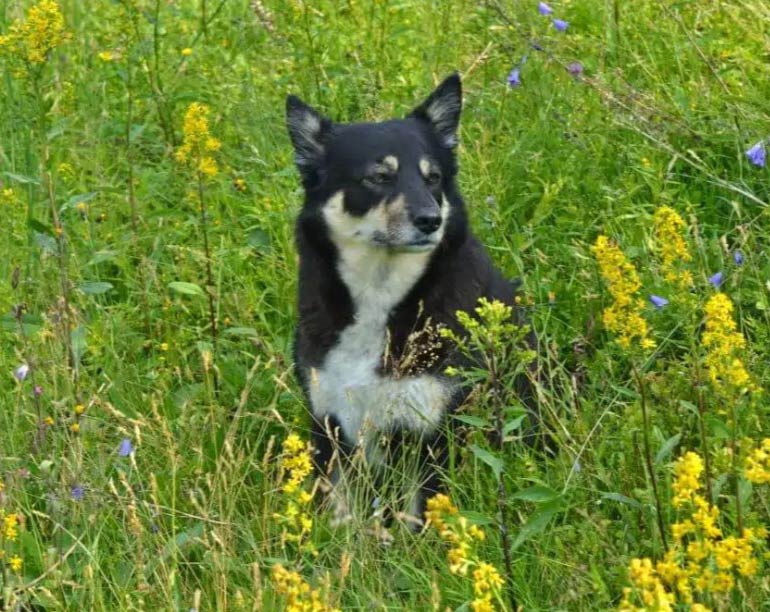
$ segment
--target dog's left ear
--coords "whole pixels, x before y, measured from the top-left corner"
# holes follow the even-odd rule
[[[457,144],[457,133],[462,105],[462,90],[460,77],[458,73],[454,73],[445,79],[430,95],[425,101],[411,112],[408,116],[428,121],[440,138],[443,145],[448,148],[454,148]]]
[[[304,182],[313,184],[318,178],[317,172],[325,153],[325,146],[332,129],[332,122],[310,106],[295,96],[289,95],[286,100],[286,119],[287,127],[295,152],[295,161]]]

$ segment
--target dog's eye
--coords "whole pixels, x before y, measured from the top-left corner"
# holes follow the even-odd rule
[[[393,174],[386,172],[378,171],[368,175],[363,179],[365,183],[368,183],[373,185],[380,186],[385,185],[389,183],[393,180]]]
[[[439,184],[441,180],[441,174],[437,171],[431,170],[426,177],[426,182],[430,185],[434,186]]]

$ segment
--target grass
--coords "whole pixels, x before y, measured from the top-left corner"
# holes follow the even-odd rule
[[[138,0],[92,3],[63,0],[60,4],[70,38],[25,76],[18,56],[2,63],[0,109],[1,310],[0,513],[18,513],[23,519],[16,541],[0,539],[2,599],[58,609],[284,609],[268,577],[276,562],[295,568],[342,610],[468,610],[472,581],[448,571],[445,550],[432,532],[417,536],[396,527],[392,546],[383,547],[362,522],[339,529],[317,514],[310,536],[317,556],[285,542],[275,515],[284,505],[276,459],[286,435],[309,431],[304,403],[290,368],[297,277],[292,225],[302,198],[283,119],[284,97],[293,92],[338,120],[380,119],[408,113],[447,73],[458,69],[465,78],[459,176],[476,231],[506,274],[524,278],[523,299],[539,338],[540,405],[557,450],[553,458],[534,454],[513,438],[495,455],[483,435],[489,407],[481,398],[466,408],[469,445],[458,448],[446,483],[453,502],[488,534],[477,554],[502,569],[503,556],[495,530],[499,504],[493,465],[504,465],[515,599],[525,610],[592,610],[618,607],[631,558],[663,556],[642,442],[648,434],[666,527],[683,515],[671,504],[671,462],[690,449],[709,456],[723,532],[738,535],[737,524],[769,525],[768,489],[731,476],[754,443],[770,436],[766,395],[726,394],[706,382],[700,337],[704,302],[714,291],[706,279],[720,269],[747,347],[742,358],[760,390],[769,382],[770,174],[748,162],[744,151],[768,135],[770,105],[768,5],[761,0],[608,2],[569,0],[552,5],[570,27],[559,34],[531,1],[435,2]],[[600,232],[614,238],[640,272],[643,293],[669,296],[670,306],[643,310],[658,347],[650,354],[621,349],[602,325],[601,310],[610,303],[589,247]],[[203,186],[207,213],[202,218],[195,176],[175,160],[185,111],[192,101],[210,106],[210,130],[221,142],[218,177]],[[661,205],[673,206],[687,221],[694,291],[677,293],[662,277],[653,239],[653,212]],[[767,561],[755,577],[740,577],[731,592],[697,596],[713,609],[754,610],[770,607]],[[6,33],[32,2],[0,2],[0,33]],[[521,61],[521,87],[508,88],[505,76]],[[206,227],[213,283],[208,283],[202,231]],[[220,335],[213,350],[209,294]],[[23,383],[12,374],[22,362],[32,367]],[[124,437],[135,447],[126,458],[117,452]],[[12,554],[24,560],[18,573],[7,564]],[[575,77],[566,68],[578,60],[585,69]],[[641,401],[651,416],[644,432]],[[644,400],[632,369],[640,370]]]

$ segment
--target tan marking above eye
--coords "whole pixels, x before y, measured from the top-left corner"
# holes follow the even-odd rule
[[[434,166],[430,160],[426,158],[421,158],[419,162],[419,167],[421,172],[423,176],[427,178]]]
[[[383,158],[381,163],[389,169],[393,173],[397,172],[399,167],[399,163],[398,158],[392,155],[388,155]]]

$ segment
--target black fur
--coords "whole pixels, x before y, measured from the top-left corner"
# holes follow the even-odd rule
[[[386,122],[336,125],[293,96],[287,99],[287,121],[305,191],[304,205],[296,225],[296,242],[300,257],[299,282],[299,318],[295,341],[295,363],[298,377],[309,399],[311,368],[322,368],[326,354],[333,348],[343,330],[355,320],[354,302],[337,269],[338,254],[321,213],[322,206],[336,191],[344,190],[346,212],[360,217],[378,202],[397,193],[405,194],[412,218],[436,203],[443,192],[451,206],[443,238],[433,252],[424,274],[389,315],[388,326],[390,342],[387,361],[383,360],[381,374],[404,376],[414,371],[441,374],[448,365],[458,365],[458,356],[451,346],[443,344],[433,354],[410,364],[410,371],[400,371],[400,361],[406,351],[408,336],[426,325],[444,325],[462,334],[454,313],[459,310],[472,311],[481,296],[514,305],[515,287],[496,269],[482,245],[469,230],[466,209],[456,183],[457,163],[454,149],[461,106],[460,78],[455,74],[444,81],[428,99],[405,118]],[[352,450],[355,440],[345,440],[332,418],[323,423],[314,418],[313,437],[317,468],[324,474],[336,447],[343,458]],[[445,467],[447,456],[445,433],[441,427],[434,438],[421,440],[421,454],[426,466],[423,500],[439,489],[438,472]],[[396,156],[404,167],[384,185],[367,179],[373,163],[388,155]],[[416,168],[418,156],[427,156],[436,161],[438,175],[429,180],[406,168]],[[458,391],[446,409],[449,414],[466,398],[468,389]],[[527,396],[528,384],[522,379],[521,392]]]

